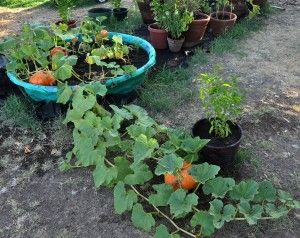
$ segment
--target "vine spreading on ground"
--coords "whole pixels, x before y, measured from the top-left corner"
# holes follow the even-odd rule
[[[196,237],[209,236],[222,227],[226,222],[235,221],[245,221],[252,226],[262,219],[275,219],[287,215],[291,209],[300,208],[300,204],[287,192],[275,189],[271,183],[267,181],[259,182],[248,180],[237,183],[233,178],[225,178],[218,175],[220,168],[217,166],[198,162],[198,152],[209,142],[198,137],[193,138],[185,132],[167,127],[158,123],[150,117],[144,109],[135,105],[125,106],[121,108],[111,105],[112,112],[105,110],[97,101],[97,97],[104,96],[107,90],[100,82],[92,84],[85,84],[73,90],[67,85],[61,88],[58,102],[70,105],[64,123],[71,123],[74,127],[73,133],[74,147],[60,163],[60,170],[65,171],[75,168],[91,168],[94,181],[96,187],[107,186],[114,189],[114,207],[117,214],[131,211],[131,220],[136,227],[148,232],[153,232],[155,238],[177,238],[181,236]],[[192,191],[188,191],[181,188],[176,189],[162,182],[161,175],[168,174],[178,175],[185,162],[194,163],[188,172],[199,185]],[[170,225],[157,224],[155,217],[164,218]],[[180,226],[182,220],[189,225]]]

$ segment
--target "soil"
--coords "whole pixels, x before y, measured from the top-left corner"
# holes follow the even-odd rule
[[[86,169],[62,173],[58,171],[57,162],[71,146],[70,131],[56,128],[51,125],[45,124],[42,131],[38,132],[8,126],[7,121],[0,120],[0,237],[104,237],[141,238],[150,236],[133,227],[130,221],[130,215],[126,214],[121,216],[114,214],[112,189],[103,188],[96,190],[93,185],[90,171]],[[236,46],[239,50],[238,54],[228,54],[221,57],[211,55],[209,65],[195,65],[194,70],[195,77],[201,72],[211,71],[213,65],[219,63],[224,66],[225,75],[235,74],[240,76],[242,87],[248,92],[244,113],[239,122],[243,128],[244,136],[241,147],[240,162],[237,166],[238,179],[270,180],[277,186],[292,193],[299,201],[300,195],[300,147],[299,143],[300,133],[300,99],[300,71],[299,30],[300,20],[298,16],[300,8],[298,0],[275,0],[271,2],[286,9],[270,16],[264,28]],[[261,221],[258,226],[251,226],[238,222],[227,224],[212,237],[217,238],[300,238],[300,211],[295,211],[285,218],[277,221]],[[31,10],[18,9],[14,10],[0,8],[0,38],[19,30],[23,21],[47,21],[54,22],[59,17],[50,8],[38,8]],[[182,127],[189,131],[193,124],[202,117],[201,108],[196,98],[177,111],[164,114],[154,114],[155,118],[173,127]],[[84,9],[75,11],[78,18],[84,14]],[[195,83],[194,87],[202,86]]]

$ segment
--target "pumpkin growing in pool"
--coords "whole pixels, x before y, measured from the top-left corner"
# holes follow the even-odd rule
[[[179,188],[185,189],[186,190],[190,190],[196,188],[198,184],[194,179],[188,172],[191,169],[192,165],[191,163],[185,162],[184,161],[183,166],[180,170],[177,175],[172,174],[168,173],[164,175],[164,179],[165,183],[172,186],[174,190],[177,190]]]
[[[34,84],[46,86],[50,86],[55,84],[56,80],[50,71],[36,71],[29,79],[29,83]]]

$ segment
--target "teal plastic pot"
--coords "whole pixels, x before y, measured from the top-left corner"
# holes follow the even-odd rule
[[[108,94],[123,94],[131,92],[137,88],[143,82],[145,73],[156,63],[156,54],[155,50],[150,43],[145,40],[135,36],[120,33],[110,32],[109,35],[111,37],[115,35],[122,37],[124,43],[136,45],[147,52],[148,56],[148,62],[143,66],[139,68],[131,74],[124,75],[107,80],[105,83],[108,89]],[[57,98],[58,86],[45,86],[32,84],[21,80],[17,77],[16,73],[12,72],[8,72],[7,74],[10,80],[13,83],[23,88],[28,95],[35,101],[57,102]],[[78,86],[73,86],[74,88]]]

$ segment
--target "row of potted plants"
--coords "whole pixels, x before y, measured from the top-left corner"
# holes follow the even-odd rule
[[[209,0],[201,0],[197,1],[193,0],[163,0],[165,1],[158,0],[154,0],[150,3],[153,11],[155,23],[149,25],[150,39],[153,46],[157,49],[165,49],[169,46],[170,51],[175,52],[179,52],[182,47],[192,47],[200,43],[210,22],[210,28],[214,36],[219,36],[234,25],[237,19],[237,15],[231,11],[234,9],[232,3],[227,0],[217,0],[215,5],[209,5]],[[251,0],[250,2],[251,6],[254,6]],[[257,5],[253,8],[257,11]],[[216,11],[211,12],[211,8]],[[255,11],[256,14],[260,12]]]

